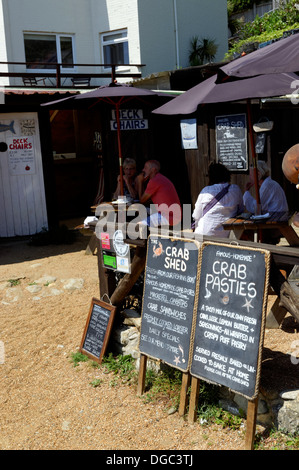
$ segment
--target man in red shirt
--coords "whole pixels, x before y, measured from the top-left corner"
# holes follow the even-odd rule
[[[143,182],[149,181],[145,190],[140,196],[140,203],[144,204],[148,201],[151,200],[155,206],[156,211],[153,214],[151,209],[151,215],[147,218],[147,225],[153,226],[166,225],[174,226],[181,221],[181,206],[179,198],[175,188],[173,184],[170,180],[160,173],[160,165],[158,161],[154,160],[150,160],[145,163],[142,173],[138,178],[139,188],[140,188]]]

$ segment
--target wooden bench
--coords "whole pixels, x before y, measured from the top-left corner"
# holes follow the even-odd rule
[[[238,240],[243,236],[244,232],[258,233],[264,231],[275,230],[280,232],[281,236],[287,240],[290,246],[299,246],[299,238],[291,224],[294,217],[294,212],[274,212],[269,214],[269,218],[257,220],[250,218],[251,214],[247,214],[229,219],[222,224],[224,229],[233,231],[233,232]]]

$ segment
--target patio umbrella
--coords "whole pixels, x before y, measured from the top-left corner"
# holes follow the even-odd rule
[[[246,78],[264,74],[273,74],[299,71],[299,34],[295,34],[286,38],[280,39],[273,43],[268,45],[230,62],[219,69],[218,72],[217,82],[221,82],[224,80],[235,78]]]
[[[57,109],[66,108],[70,109],[82,106],[89,108],[92,107],[101,102],[110,104],[115,110],[116,115],[118,148],[120,172],[120,190],[122,196],[124,191],[123,184],[123,160],[121,142],[120,107],[131,100],[136,99],[142,100],[144,98],[159,96],[163,96],[168,100],[174,97],[170,95],[165,96],[161,93],[124,84],[120,84],[113,82],[108,85],[102,86],[91,91],[54,101],[43,103],[41,106],[55,107]]]
[[[152,112],[156,114],[171,115],[186,115],[195,113],[199,105],[242,100],[247,99],[247,116],[252,155],[255,189],[255,194],[258,207],[260,207],[260,201],[257,171],[257,162],[255,150],[252,124],[250,98],[263,98],[267,97],[280,96],[291,93],[291,87],[293,82],[299,78],[295,73],[282,73],[280,74],[269,74],[220,83],[216,82],[217,75],[215,75],[197,85],[178,97],[158,108]]]

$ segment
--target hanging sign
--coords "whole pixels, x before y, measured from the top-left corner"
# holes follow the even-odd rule
[[[35,174],[36,170],[35,165],[34,140],[33,136],[7,137],[8,152],[8,156],[9,170],[11,175],[18,175]]]
[[[246,128],[246,114],[238,114],[236,115],[218,116],[215,118],[216,136],[216,151],[217,161],[223,164],[231,171],[248,171],[247,133]]]
[[[141,130],[148,129],[148,120],[143,118],[143,109],[120,109],[119,112],[120,126],[120,130]],[[112,110],[112,120],[110,121],[111,131],[117,131],[117,125],[116,114],[115,110]]]
[[[181,120],[180,125],[181,129],[182,145],[183,149],[196,149],[198,148],[197,141],[197,123],[196,119],[183,119],[185,120]]]

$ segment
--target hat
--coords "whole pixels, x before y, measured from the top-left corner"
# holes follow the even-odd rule
[[[268,176],[270,171],[268,166],[266,162],[261,160],[260,159],[257,163],[257,168],[260,175],[260,179],[264,179]]]

